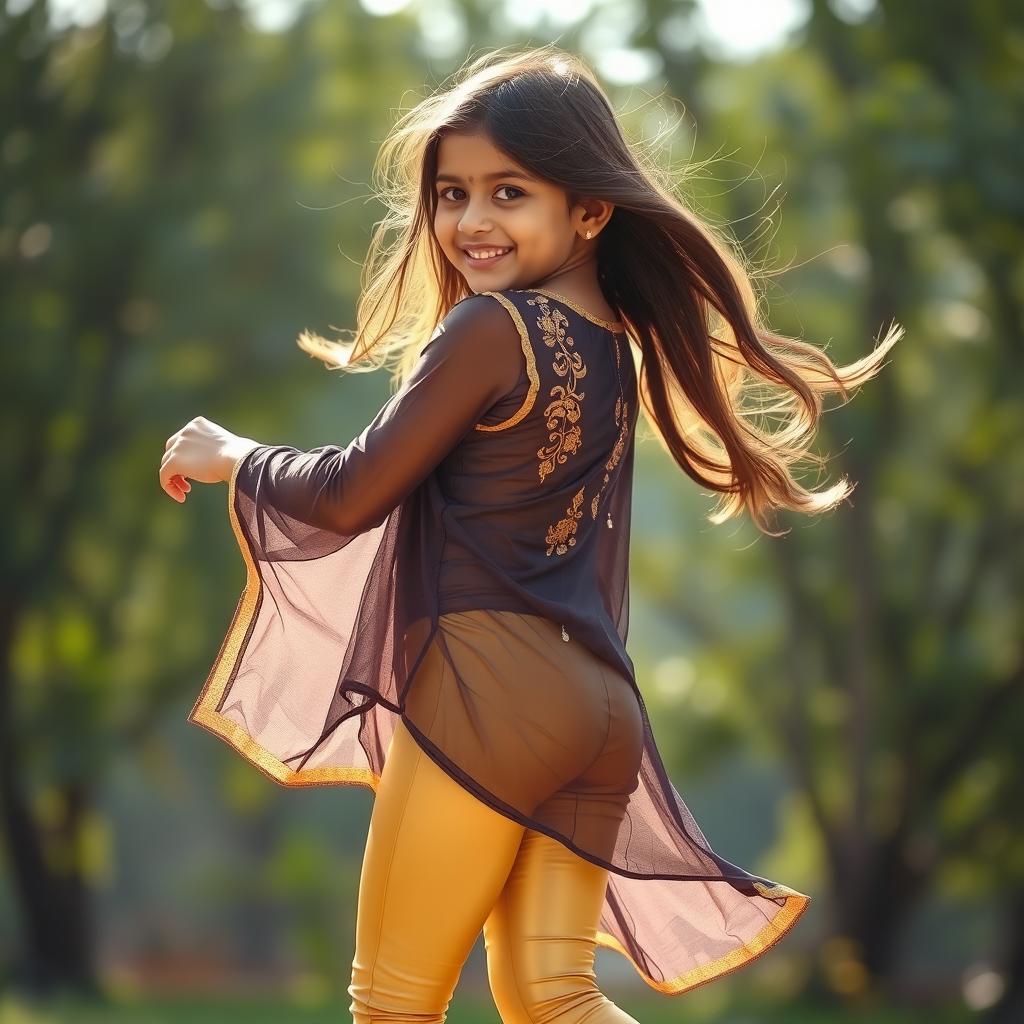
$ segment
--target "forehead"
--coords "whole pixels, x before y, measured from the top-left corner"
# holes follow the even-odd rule
[[[471,182],[487,182],[500,177],[518,176],[530,180],[536,180],[527,170],[494,145],[486,135],[475,134],[449,133],[440,140],[437,153],[437,179],[455,180]]]

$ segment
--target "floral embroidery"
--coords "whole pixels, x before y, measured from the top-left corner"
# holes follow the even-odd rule
[[[574,300],[561,293],[546,287],[533,287],[531,291],[549,296],[567,305],[584,318],[614,333],[622,333],[624,326],[621,320],[608,320],[590,312]]]
[[[610,474],[619,461],[625,446],[628,429],[628,405],[621,398],[616,400],[616,411],[615,422],[619,423],[621,418],[620,431],[609,458],[605,464],[605,473],[600,490],[593,498],[591,504],[591,517],[596,520],[601,499],[610,479]]]
[[[554,526],[549,528],[546,540],[549,546],[546,553],[549,557],[554,551],[561,555],[567,552],[568,548],[575,545],[576,521],[581,518],[580,506],[582,505],[585,485],[573,496],[571,507],[567,511],[567,515]]]
[[[573,350],[574,339],[565,332],[569,320],[560,309],[552,309],[546,298],[539,296],[527,299],[529,305],[539,305],[541,312],[536,321],[542,332],[545,345],[556,350],[553,368],[558,377],[567,378],[567,385],[555,385],[549,393],[554,399],[544,408],[551,444],[539,448],[536,455],[541,460],[538,469],[541,482],[554,470],[556,464],[565,464],[568,455],[580,449],[582,437],[580,424],[581,410],[580,404],[586,393],[577,390],[578,383],[588,372],[580,354]]]
[[[618,339],[613,337],[615,343],[616,365],[616,371],[619,383],[620,396],[616,399],[615,412],[615,423],[620,426],[620,431],[608,460],[605,464],[605,473],[600,490],[593,498],[591,504],[591,513],[592,519],[597,519],[601,499],[609,482],[611,473],[617,465],[624,450],[628,432],[629,412],[628,404],[623,397],[621,377],[619,370],[621,360]],[[608,527],[612,528],[612,520],[609,512]]]

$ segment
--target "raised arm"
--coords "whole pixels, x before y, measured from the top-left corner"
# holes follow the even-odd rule
[[[349,537],[378,525],[442,460],[491,407],[517,385],[523,365],[523,351],[517,328],[499,302],[489,296],[473,295],[456,304],[421,353],[420,360],[400,390],[390,398],[363,431],[345,447],[331,444],[304,451],[288,446],[259,445],[240,458],[235,467],[235,488],[257,498],[262,509],[271,507],[299,521]]]

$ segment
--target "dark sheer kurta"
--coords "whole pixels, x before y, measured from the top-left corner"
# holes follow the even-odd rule
[[[547,834],[611,872],[597,942],[626,956],[647,984],[666,994],[681,993],[745,965],[778,941],[805,911],[810,897],[729,863],[714,853],[664,770],[627,651],[629,536],[638,394],[634,360],[622,325],[601,320],[549,289],[506,290],[473,295],[455,305],[423,350],[412,376],[349,446],[325,445],[306,452],[287,446],[258,446],[237,462],[229,484],[228,511],[249,575],[234,618],[189,720],[219,735],[274,780],[288,786],[361,784],[376,790],[397,715],[402,715],[427,753],[455,779],[503,814]],[[610,845],[535,814],[512,781],[524,762],[449,729],[441,747],[405,715],[408,688],[436,638],[439,615],[473,609],[500,609],[542,616],[558,626],[565,645],[580,644],[633,688],[643,722],[643,755],[618,831]],[[445,669],[472,694],[466,662],[449,658]]]

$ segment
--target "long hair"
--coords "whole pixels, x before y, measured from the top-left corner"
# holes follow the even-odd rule
[[[388,210],[375,229],[361,277],[354,341],[337,343],[305,330],[297,341],[302,349],[334,368],[360,373],[393,362],[397,383],[408,376],[424,343],[453,305],[473,292],[447,259],[433,232],[438,147],[446,132],[481,133],[528,171],[565,190],[570,206],[586,197],[603,199],[615,207],[597,242],[599,286],[625,325],[638,373],[641,405],[647,427],[686,474],[722,497],[708,520],[717,524],[747,511],[760,531],[776,537],[767,520],[774,508],[816,513],[835,507],[854,489],[846,477],[822,490],[805,489],[792,474],[801,462],[823,467],[826,461],[809,450],[828,393],[850,400],[852,390],[875,375],[904,329],[894,322],[874,351],[846,366],[836,366],[820,347],[774,333],[763,321],[749,270],[726,238],[684,205],[624,137],[611,104],[591,71],[574,55],[549,44],[517,52],[493,50],[467,62],[446,86],[404,113],[380,148],[373,168],[373,184]]]

